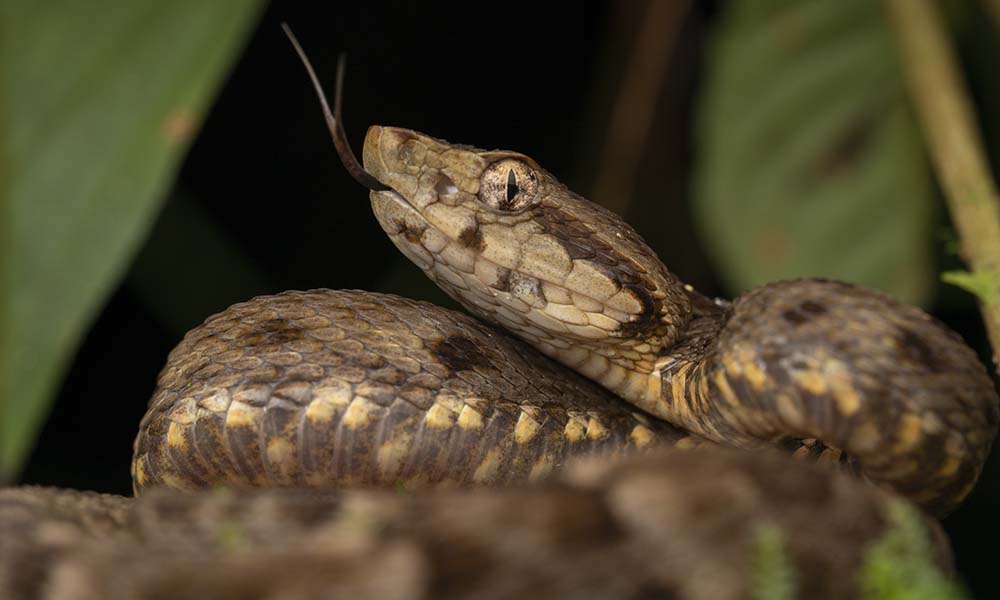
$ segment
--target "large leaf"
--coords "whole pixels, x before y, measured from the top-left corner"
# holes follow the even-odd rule
[[[16,472],[41,423],[64,368],[82,335],[144,236],[179,163],[213,95],[259,11],[258,0],[171,0],[112,0],[96,2],[5,0],[0,6],[0,71],[3,85],[0,103],[0,198],[8,211],[3,286],[4,309],[0,318],[0,479],[10,479]],[[94,410],[106,410],[99,398],[93,398]]]
[[[738,292],[770,281],[805,276],[823,276],[847,280],[882,289],[914,304],[926,301],[932,284],[931,255],[933,204],[931,181],[919,134],[909,110],[891,34],[879,3],[868,0],[737,0],[729,4],[711,44],[706,83],[699,116],[695,212],[703,238],[731,292]]]

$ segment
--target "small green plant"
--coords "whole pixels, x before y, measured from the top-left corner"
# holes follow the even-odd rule
[[[866,600],[959,600],[967,598],[961,587],[940,571],[933,559],[933,549],[927,531],[917,510],[901,500],[891,502],[887,510],[889,528],[882,538],[866,551],[860,577],[860,597]]]
[[[991,273],[981,272],[972,272],[955,270],[943,272],[941,276],[942,281],[960,288],[974,295],[988,307],[995,303],[1000,292],[1000,286]]]
[[[785,549],[782,531],[776,526],[769,525],[758,528],[754,540],[751,561],[751,597],[757,600],[790,600],[795,597],[797,578],[794,567]]]

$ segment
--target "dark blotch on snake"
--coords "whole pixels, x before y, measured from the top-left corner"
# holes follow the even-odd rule
[[[818,316],[826,313],[827,309],[821,304],[811,300],[806,300],[799,304],[798,309],[790,309],[783,312],[782,317],[788,322],[797,326],[809,321],[814,316]]]
[[[416,228],[409,226],[404,220],[397,220],[393,223],[396,227],[396,235],[402,235],[408,242],[419,245],[423,231],[423,228]]]
[[[629,290],[641,306],[641,312],[631,321],[621,325],[618,335],[625,337],[642,337],[642,334],[654,331],[661,325],[659,315],[661,307],[661,302],[654,299],[650,293],[642,286],[634,284],[625,284],[622,288]]]
[[[596,254],[593,248],[585,243],[567,239],[559,239],[558,242],[567,252],[571,258],[575,260],[582,259],[593,259]]]
[[[473,249],[477,251],[481,251],[485,249],[486,245],[482,235],[480,224],[478,222],[465,228],[460,233],[458,239],[462,246]]]
[[[500,291],[509,291],[511,283],[511,270],[502,267],[498,267],[497,272],[497,281],[491,287]]]
[[[668,587],[666,582],[656,581],[647,581],[638,586],[635,591],[634,598],[639,599],[675,600],[683,597],[675,587]]]
[[[826,313],[827,311],[826,307],[816,302],[810,300],[806,300],[799,305],[801,310],[814,315],[818,315]]]
[[[507,290],[512,294],[518,297],[525,299],[529,298],[535,301],[543,303],[546,301],[541,283],[537,278],[522,274],[517,271],[511,271],[508,280]]]
[[[900,349],[903,351],[905,356],[915,363],[925,366],[931,371],[939,371],[939,365],[932,350],[924,340],[917,334],[906,328],[900,328],[898,340]]]
[[[490,359],[476,343],[463,336],[453,335],[431,345],[430,350],[446,367],[453,371],[473,370],[477,367],[488,367],[492,364]]]
[[[275,318],[255,325],[249,335],[241,338],[241,343],[247,347],[251,347],[258,346],[262,344],[279,344],[302,339],[304,334],[299,327],[290,323],[287,319],[281,318]]]
[[[800,325],[804,323],[809,320],[809,317],[795,310],[790,309],[783,312],[782,317],[788,322],[794,325]]]

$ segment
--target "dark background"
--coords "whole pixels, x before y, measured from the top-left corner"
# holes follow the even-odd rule
[[[344,111],[349,137],[358,150],[368,124],[401,125],[458,143],[517,150],[528,154],[574,189],[587,195],[593,187],[608,126],[608,115],[646,3],[437,3],[351,2],[312,7],[275,3],[267,9],[212,109],[150,236],[127,275],[89,331],[62,386],[53,411],[24,472],[21,482],[130,493],[131,442],[165,357],[185,331],[224,307],[257,294],[318,287],[362,288],[452,304],[395,250],[372,216],[365,191],[346,175],[336,156],[311,87],[279,24],[290,23],[331,93],[337,53],[348,52]],[[718,17],[717,2],[695,2],[676,33],[652,127],[657,132],[640,151],[634,193],[623,212],[674,272],[706,293],[724,295],[691,227],[688,189],[693,150],[691,128],[707,34]],[[978,597],[1000,588],[1000,576],[989,559],[1000,528],[994,515],[1000,503],[1000,478],[995,459],[967,503],[946,521],[962,576]],[[988,351],[973,303],[959,293],[942,289],[935,312],[987,356]],[[976,97],[987,92],[974,76],[989,64],[975,31],[961,44]],[[995,124],[983,113],[987,130]]]

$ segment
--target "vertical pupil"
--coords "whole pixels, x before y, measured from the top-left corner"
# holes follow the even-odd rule
[[[506,200],[509,204],[517,194],[519,190],[517,184],[516,176],[512,168],[508,172],[506,187]]]

